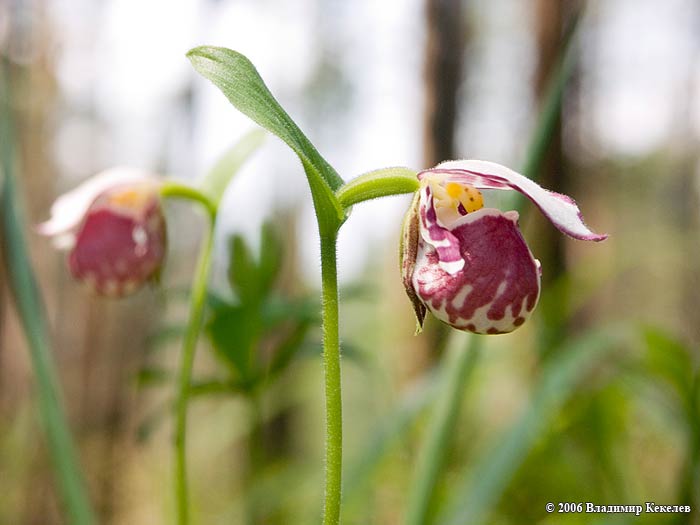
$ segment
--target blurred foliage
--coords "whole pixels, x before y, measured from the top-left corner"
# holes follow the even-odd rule
[[[317,359],[322,349],[319,336],[320,308],[318,294],[312,291],[293,295],[281,291],[278,286],[284,260],[285,244],[273,223],[269,222],[262,225],[258,242],[260,248],[257,254],[241,234],[234,234],[229,238],[227,272],[229,290],[209,290],[204,333],[206,345],[220,364],[210,376],[194,378],[192,385],[192,395],[199,397],[239,396],[249,401],[262,395],[299,359]],[[175,380],[173,371],[163,367],[159,349],[168,348],[184,334],[185,326],[184,321],[163,325],[149,338],[153,356],[136,374],[136,383],[141,387],[160,387]],[[160,404],[145,417],[139,429],[140,439],[146,439],[165,419],[169,406],[167,402]],[[367,286],[361,284],[343,287],[342,294],[346,300],[365,298],[369,295]],[[362,364],[363,356],[353,343],[343,346],[343,355],[348,360]],[[176,287],[168,291],[167,297],[175,303],[185,301],[190,294],[187,288]]]
[[[228,294],[213,290],[209,291],[205,316],[205,338],[216,359],[225,366],[218,368],[215,376],[195,379],[192,384],[192,393],[197,396],[218,395],[241,395],[245,397],[257,396],[289,367],[295,358],[316,355],[321,345],[310,337],[320,320],[320,306],[315,294],[304,294],[296,298],[280,293],[275,288],[283,263],[283,243],[271,222],[262,225],[259,241],[260,249],[258,254],[254,254],[250,246],[240,234],[234,234],[229,238],[227,273],[230,289]],[[137,373],[137,382],[141,387],[158,386],[173,379],[173,373],[159,365],[148,364]],[[165,325],[150,337],[151,347],[155,350],[181,338],[184,331],[184,322]],[[187,299],[188,291],[175,288],[168,297],[177,301]],[[144,428],[151,429],[153,421],[149,417]]]
[[[216,355],[227,367],[230,373],[230,384],[250,396],[286,369],[307,341],[307,336],[311,328],[318,325],[320,318],[320,308],[317,300],[310,296],[294,299],[274,293],[273,285],[280,272],[282,261],[282,243],[269,223],[262,227],[260,238],[260,253],[256,258],[241,235],[233,235],[230,240],[230,262],[228,268],[228,278],[234,297],[231,301],[212,293],[209,300],[210,314],[206,324],[206,330]]]

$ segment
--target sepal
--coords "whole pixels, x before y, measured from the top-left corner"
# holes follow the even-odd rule
[[[416,318],[416,335],[422,331],[427,309],[414,290],[412,282],[418,250],[418,246],[420,234],[419,229],[419,192],[416,192],[411,205],[405,215],[403,221],[399,257],[401,274],[405,290],[413,307]]]

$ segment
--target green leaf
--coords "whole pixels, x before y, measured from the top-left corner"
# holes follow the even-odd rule
[[[322,235],[333,235],[345,219],[345,214],[334,193],[343,184],[343,180],[315,148],[270,92],[256,69],[247,57],[233,50],[210,46],[202,46],[190,50],[187,55],[196,71],[215,84],[235,107],[258,124],[283,140],[298,156],[305,170],[311,191]]]
[[[659,328],[648,327],[643,330],[647,349],[646,362],[649,373],[663,380],[673,387],[683,401],[689,401],[693,387],[695,367],[692,360],[690,348],[672,336]]]
[[[248,385],[237,381],[222,381],[218,379],[207,379],[207,380],[192,381],[190,391],[192,396],[203,397],[207,396],[211,397],[218,396],[229,396],[244,393]]]
[[[251,362],[261,336],[260,318],[258,310],[238,305],[231,305],[227,308],[213,312],[206,328],[211,342],[217,355],[234,370],[243,381],[249,380],[254,374],[254,363]]]
[[[618,330],[599,330],[561,346],[543,371],[529,406],[515,424],[498,439],[490,449],[480,456],[477,464],[469,467],[460,485],[450,496],[445,508],[435,523],[454,525],[468,523],[486,523],[490,513],[499,500],[511,479],[540,435],[573,392],[576,385],[600,360],[604,352],[624,341],[625,333]]]
[[[231,257],[228,274],[230,284],[242,303],[258,303],[263,299],[260,297],[259,282],[259,275],[258,268],[251,252],[244,239],[241,235],[236,234],[231,237],[230,244],[230,257]]]
[[[268,299],[282,263],[282,245],[271,224],[267,223],[261,227],[260,253],[257,261],[242,235],[232,235],[229,242],[229,260],[228,276],[231,287],[242,303],[251,303],[261,304]]]
[[[138,371],[135,378],[136,386],[140,388],[156,386],[160,386],[171,381],[173,378],[172,372],[161,368],[153,367],[144,367]]]
[[[300,322],[292,329],[275,349],[273,357],[268,368],[268,379],[273,379],[287,368],[304,344],[307,334],[311,326],[309,322]]]
[[[261,242],[259,264],[259,274],[260,290],[262,295],[268,296],[272,289],[274,282],[278,275],[281,268],[283,255],[283,248],[282,243],[274,227],[271,223],[266,223],[262,225],[261,234]]]
[[[240,168],[248,159],[262,144],[267,134],[262,129],[255,129],[245,135],[222,156],[202,180],[200,187],[203,192],[208,195],[213,202],[218,205],[226,189],[234,175],[238,172]]]
[[[321,308],[318,300],[314,297],[303,297],[295,299],[274,296],[266,300],[262,309],[262,314],[265,326],[269,328],[288,320],[299,323],[304,322],[319,323],[321,316]]]

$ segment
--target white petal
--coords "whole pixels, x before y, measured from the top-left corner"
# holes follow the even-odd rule
[[[159,184],[159,178],[154,174],[141,170],[125,167],[115,167],[99,173],[90,178],[77,187],[57,198],[51,208],[51,216],[49,220],[38,225],[36,229],[40,234],[51,236],[65,235],[79,225],[90,206],[100,194],[111,188],[131,184],[151,184],[155,186]]]
[[[523,194],[533,201],[547,218],[561,231],[575,238],[583,240],[601,241],[607,238],[607,234],[596,234],[585,225],[580,210],[574,201],[568,196],[546,190],[530,179],[502,165],[487,161],[473,160],[445,161],[434,168],[418,174],[419,179],[431,173],[439,173],[447,176],[447,180],[472,186],[478,189],[516,190]]]

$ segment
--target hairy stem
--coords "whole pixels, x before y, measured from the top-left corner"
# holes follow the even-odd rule
[[[337,190],[336,196],[343,209],[347,209],[353,205],[368,200],[393,195],[408,193],[413,193],[419,189],[419,183],[415,171],[405,167],[392,167],[372,171],[359,176],[347,183]]]
[[[325,377],[326,440],[325,447],[325,496],[323,525],[338,525],[340,517],[342,457],[342,405],[338,310],[338,300],[336,234],[329,236],[321,236],[322,288],[323,342],[323,358]]]
[[[177,524],[184,525],[189,524],[189,503],[187,481],[186,446],[187,409],[190,392],[192,372],[197,341],[201,328],[203,318],[209,272],[211,265],[215,218],[211,215],[207,232],[201,246],[191,292],[189,318],[184,339],[179,373],[176,406],[175,441],[175,493],[177,505]]]
[[[161,187],[160,192],[163,197],[174,198],[192,201],[198,203],[204,207],[210,217],[214,217],[217,212],[217,206],[210,198],[197,188],[179,182],[175,180],[166,180]]]

